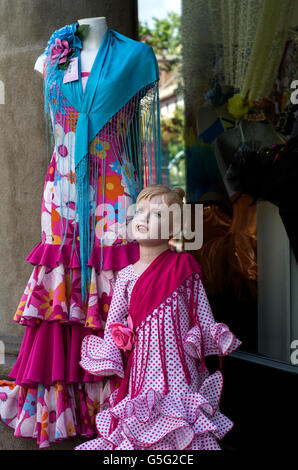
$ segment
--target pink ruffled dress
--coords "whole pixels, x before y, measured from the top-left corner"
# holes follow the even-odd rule
[[[216,323],[214,318],[199,274],[194,272],[190,279],[186,279],[177,289],[136,328],[131,371],[127,396],[115,405],[118,388],[112,392],[109,399],[109,407],[99,412],[95,418],[98,437],[78,446],[75,450],[150,450],[159,449],[172,450],[185,449],[198,450],[202,449],[222,450],[218,442],[232,428],[234,423],[220,412],[219,405],[223,382],[223,377],[220,369],[211,375],[207,368],[201,371],[201,354],[225,356],[229,354],[242,344],[224,323]],[[114,343],[109,326],[113,321],[127,324],[127,317],[132,289],[139,276],[131,263],[119,271],[109,311],[104,338],[100,338],[93,335],[86,336],[82,343],[80,364],[89,373],[98,376],[111,376],[123,378],[124,374],[123,353]],[[192,281],[199,300],[196,315],[197,324],[191,327],[185,296],[189,296]],[[118,419],[116,429],[110,428],[112,417]],[[186,366],[190,372],[191,382],[187,381],[185,374]]]
[[[57,116],[56,142],[45,180],[41,209],[41,240],[25,259],[34,266],[32,272],[13,318],[15,322],[26,327],[19,355],[10,375],[14,381],[0,380],[0,419],[14,431],[14,436],[35,439],[40,448],[49,447],[51,443],[79,435],[90,437],[96,435],[95,416],[102,409],[109,406],[108,399],[111,392],[119,382],[95,376],[83,370],[79,365],[81,342],[86,335],[103,336],[105,323],[118,270],[139,259],[139,244],[125,237],[127,224],[126,211],[132,202],[127,185],[127,168],[116,160],[112,150],[113,142],[102,140],[98,134],[90,145],[90,155],[93,162],[99,162],[100,169],[96,206],[91,209],[96,221],[93,250],[87,265],[91,267],[91,278],[87,306],[83,304],[81,293],[80,247],[78,223],[75,219],[75,173],[74,162],[70,150],[70,143],[74,141],[78,116],[78,111],[69,105],[65,107],[65,114]],[[113,207],[115,211],[102,210],[103,201]],[[84,88],[89,74],[82,73]],[[99,265],[103,248],[103,266]],[[103,189],[103,171],[105,171],[105,188]],[[71,250],[75,233],[75,249]],[[69,166],[66,162],[70,155],[72,159]],[[103,246],[101,242],[104,229]]]

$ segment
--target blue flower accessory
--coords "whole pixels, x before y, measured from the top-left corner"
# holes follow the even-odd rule
[[[84,40],[87,35],[89,31],[89,25],[81,25],[77,22],[72,24],[65,26],[55,31],[50,38],[47,44],[45,51],[46,56],[49,52],[51,56],[51,65],[58,66],[58,68],[62,70],[66,70],[69,64],[71,58],[78,54],[79,51],[82,47],[82,40]]]
[[[56,37],[57,38],[61,40],[65,40],[69,43],[70,47],[82,49],[80,48],[82,47],[80,38],[76,34],[79,24],[77,21],[76,23],[69,25],[67,25],[55,31],[50,38],[46,47],[45,52],[47,54],[52,44],[55,44]]]

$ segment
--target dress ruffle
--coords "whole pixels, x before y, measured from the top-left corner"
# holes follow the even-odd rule
[[[105,406],[109,406],[108,398],[112,390],[119,386],[119,377],[112,378],[99,377],[83,369],[79,364],[81,343],[86,335],[102,335],[112,293],[111,289],[117,269],[126,259],[130,260],[136,248],[131,244],[125,257],[125,245],[108,250],[110,263],[115,263],[113,269],[97,272],[96,263],[92,266],[89,298],[87,306],[83,306],[81,296],[81,272],[75,250],[71,258],[71,246],[65,245],[59,252],[59,245],[49,245],[40,242],[26,259],[35,265],[14,317],[14,321],[27,327],[24,336],[18,357],[9,375],[16,382],[0,381],[0,417],[5,424],[14,430],[14,436],[35,438],[40,448],[48,447],[50,443],[74,436],[81,435],[90,438],[95,434],[95,415]],[[114,262],[117,252],[120,257]],[[97,256],[94,249],[93,256]]]
[[[33,270],[13,318],[14,321],[25,326],[34,326],[39,325],[42,321],[68,323],[76,323],[84,325],[86,320],[86,310],[83,305],[80,291],[81,281],[80,268],[73,269],[72,274],[72,283],[70,283],[70,268],[67,268],[62,262],[57,266],[52,268],[44,265],[36,265]]]
[[[59,250],[60,245],[39,243],[25,259],[33,264],[34,268],[14,316],[14,321],[26,327],[19,355],[9,375],[14,381],[0,381],[0,418],[8,426],[14,430],[14,436],[35,438],[40,448],[48,447],[50,443],[74,436],[81,435],[90,439],[96,434],[95,415],[104,407],[109,406],[108,398],[112,391],[119,386],[120,378],[116,376],[108,378],[96,376],[83,369],[79,364],[81,344],[85,337],[91,334],[98,338],[103,335],[116,272],[125,264],[139,258],[138,247],[135,243],[116,245],[104,248],[105,261],[104,266],[105,270],[98,271],[100,259],[98,248],[94,249],[89,261],[91,268],[91,279],[87,306],[83,305],[81,294],[81,271],[78,257],[79,249],[71,254],[71,246],[66,244]]]
[[[184,393],[180,395],[170,393],[165,395],[152,388],[132,399],[128,395],[118,405],[113,406],[118,391],[116,390],[109,396],[110,408],[105,409],[96,416],[96,425],[100,437],[77,446],[76,450],[94,449],[103,450],[140,450],[149,449],[182,450],[186,449],[195,450],[205,449],[220,450],[217,439],[222,439],[226,433],[230,431],[234,423],[219,411],[219,405],[223,382],[223,376],[219,370],[205,379],[197,393]],[[109,431],[112,417],[119,419],[116,429],[109,435]]]
[[[17,384],[25,386],[33,386],[41,383],[44,385],[53,385],[57,381],[64,381],[68,384],[72,383],[100,381],[100,379],[82,369],[79,364],[80,356],[80,348],[83,338],[90,333],[90,329],[84,327],[80,325],[63,325],[57,322],[42,322],[40,326],[26,328],[20,351],[17,360],[10,373],[10,377],[14,378]]]
[[[95,432],[94,420],[97,413],[109,406],[108,398],[111,390],[109,381],[105,382],[66,385],[62,382],[58,382],[54,385],[46,387],[41,384],[32,388],[24,388],[13,382],[5,381],[0,381],[0,417],[5,424],[14,430],[14,436],[25,438],[35,438],[40,448],[47,448],[51,443],[79,435],[90,437],[94,436]]]
[[[71,255],[71,245],[63,245],[60,251],[60,245],[53,245],[40,242],[26,258],[34,267],[13,319],[16,322],[25,326],[36,326],[45,320],[49,322],[56,321],[66,324],[78,323],[97,330],[103,330],[111,297],[107,292],[111,291],[111,283],[115,283],[114,273],[131,263],[137,261],[139,257],[139,247],[137,242],[103,247],[104,253],[104,260],[102,272],[100,268],[100,247],[94,247],[88,264],[91,268],[91,279],[87,304],[83,303],[81,293],[81,277],[80,262],[75,249]],[[79,254],[79,245],[76,250]],[[72,282],[69,281],[72,274]]]
[[[242,343],[230,330],[226,324],[222,323],[214,323],[209,326],[208,345],[204,345],[204,353],[206,356],[211,355],[215,355],[224,356],[229,354],[238,348]],[[193,326],[185,336],[183,343],[184,349],[190,356],[196,359],[202,359],[202,338],[201,331],[198,325]]]
[[[123,379],[124,376],[123,363],[120,350],[112,343],[106,342],[101,338],[94,335],[89,335],[84,338],[81,347],[81,358],[80,364],[82,368],[97,376],[104,375],[102,376],[116,375]]]
[[[72,251],[72,244],[64,244],[60,250],[60,245],[50,244],[39,242],[25,259],[33,265],[42,265],[53,268],[62,263],[69,268],[80,268],[80,247],[78,242]],[[103,247],[103,263],[102,270],[119,270],[131,263],[135,263],[139,258],[139,246],[137,242],[129,242],[125,244],[121,243]],[[101,270],[100,266],[101,258],[101,247],[97,246],[94,246],[89,259],[87,265],[94,268],[99,271]]]

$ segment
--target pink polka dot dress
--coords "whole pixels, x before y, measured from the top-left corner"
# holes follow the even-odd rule
[[[128,394],[118,404],[114,403],[119,389],[115,389],[109,398],[109,407],[96,414],[97,438],[76,446],[77,450],[222,450],[218,442],[235,424],[220,412],[219,405],[223,382],[223,376],[219,369],[211,375],[207,368],[201,371],[201,362],[202,354],[224,356],[231,353],[242,344],[229,329],[225,323],[216,323],[199,274],[194,272],[157,308],[152,311],[135,330],[132,366],[129,379]],[[139,276],[131,263],[119,271],[109,310],[104,337],[90,335],[84,338],[81,350],[81,366],[90,373],[99,376],[118,376],[120,381],[124,376],[123,352],[114,343],[109,326],[111,322],[120,322],[126,325],[131,292]],[[198,297],[196,317],[197,324],[191,327],[186,297],[190,295],[190,283],[194,283],[194,289]],[[110,426],[113,417],[118,419],[116,428],[111,432]],[[186,380],[185,371],[187,365],[191,380]]]

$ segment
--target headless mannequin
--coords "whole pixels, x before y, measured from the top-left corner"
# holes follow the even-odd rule
[[[104,36],[108,28],[107,23],[105,17],[96,17],[94,18],[88,18],[77,20],[80,25],[88,25],[90,26],[88,35],[82,44],[82,48],[80,53],[81,67],[81,72],[85,72],[90,73],[91,69]],[[45,56],[43,55],[39,56],[35,64],[34,69],[42,74]],[[82,83],[83,89],[84,91],[88,77],[89,76],[82,76]]]

